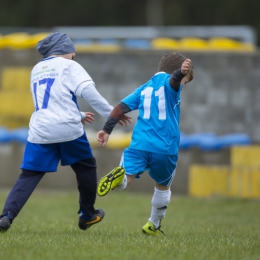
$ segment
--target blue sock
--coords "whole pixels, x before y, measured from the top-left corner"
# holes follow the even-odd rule
[[[92,217],[90,216],[86,213],[86,212],[84,208],[82,208],[79,214],[80,216],[80,218],[85,218],[83,219],[88,220]]]
[[[12,223],[13,219],[12,220],[10,213],[9,215],[9,211],[7,214],[0,216],[3,217],[8,217],[11,223]]]
[[[10,213],[9,215],[9,211],[5,216],[9,218],[11,218]]]

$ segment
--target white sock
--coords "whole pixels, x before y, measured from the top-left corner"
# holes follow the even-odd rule
[[[127,178],[126,173],[124,177],[124,178],[121,184],[117,185],[113,190],[118,191],[124,190],[127,186]]]
[[[167,207],[170,201],[171,197],[171,192],[170,190],[166,190],[162,191],[155,188],[154,191],[153,197],[151,202],[152,204],[152,208],[151,215],[149,219],[149,221],[150,221],[154,224],[155,228],[158,228],[160,224],[161,219],[165,218]]]

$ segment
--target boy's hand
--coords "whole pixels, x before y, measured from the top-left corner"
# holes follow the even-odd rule
[[[124,126],[124,124],[127,128],[127,123],[133,123],[131,121],[131,117],[130,117],[126,115],[122,115],[120,118],[120,120],[118,122],[119,125]]]
[[[106,133],[102,130],[97,133],[97,139],[100,147],[101,146],[105,146],[109,138],[109,134]]]
[[[185,75],[190,70],[191,66],[192,63],[190,59],[186,59],[182,64],[181,69],[181,73]]]
[[[90,112],[85,112],[85,118],[81,120],[83,121],[81,121],[85,126],[86,122],[91,123],[94,121],[94,117],[93,119],[94,114]]]

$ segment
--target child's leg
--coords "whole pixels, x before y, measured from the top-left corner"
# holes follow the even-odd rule
[[[120,191],[126,189],[126,188],[132,181],[135,177],[137,175],[129,175],[125,174],[124,178],[121,184],[120,184],[113,189],[113,190],[118,191]]]
[[[80,212],[83,208],[85,212],[90,218],[95,212],[94,205],[96,200],[97,178],[96,165],[96,161],[94,157],[91,158],[79,161],[71,166],[76,175],[78,187],[80,198],[79,197],[80,210]]]
[[[160,225],[161,219],[165,218],[167,208],[171,198],[171,194],[170,187],[165,187],[169,189],[163,190],[159,190],[159,189],[155,187],[154,192],[151,203],[152,203],[152,206],[151,215],[149,219],[149,221],[150,221],[154,224],[155,228],[158,228]]]
[[[131,157],[136,156],[135,153],[133,154],[132,150],[126,149],[123,153],[121,157],[120,164],[120,166],[124,167],[126,172],[124,176],[124,178],[121,184],[117,185],[113,190],[118,191],[124,190],[132,181],[136,176],[136,174],[127,174],[127,170],[133,169],[129,167],[129,163],[127,162],[136,161]],[[125,168],[126,166],[127,168],[127,169]]]
[[[119,191],[125,189],[136,176],[142,174],[146,170],[147,166],[147,161],[145,156],[147,156],[147,152],[140,151],[128,148],[124,150],[124,151],[121,157],[120,166],[116,167],[109,173],[100,179],[97,190],[97,194],[100,196],[105,196],[109,191],[114,190]]]
[[[121,189],[124,189],[126,186],[126,181],[125,170],[123,167],[119,166],[117,166],[111,171],[99,180],[97,190],[97,194],[100,196],[104,196],[109,192],[122,184]]]
[[[85,230],[89,228],[93,225],[99,223],[105,217],[105,212],[101,209],[95,209],[94,207],[96,199],[97,180],[96,165],[96,161],[94,157],[88,158],[90,159],[81,160],[76,163],[71,165],[71,166],[74,171],[76,175],[78,187],[79,195],[80,193],[79,200],[80,208],[78,212],[80,215],[78,225],[80,229]]]
[[[165,218],[166,211],[171,198],[171,194],[170,187],[175,175],[176,168],[177,162],[177,156],[173,155],[168,155],[168,156],[160,154],[151,153],[150,158],[150,167],[148,171],[150,175],[155,182],[156,183],[152,200],[152,208],[151,215],[149,221],[153,223],[156,229],[160,226],[161,219]]]
[[[6,200],[2,215],[4,216],[5,215],[9,214],[9,217],[13,220],[19,213],[27,201],[38,184],[42,178],[44,176],[45,172],[39,172],[27,170],[22,170],[22,172],[10,192]]]

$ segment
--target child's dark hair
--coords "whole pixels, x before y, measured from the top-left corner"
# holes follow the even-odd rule
[[[182,63],[187,59],[186,57],[177,52],[170,52],[166,54],[160,59],[160,61],[158,67],[158,72],[162,71],[167,73],[170,74],[171,74],[176,70],[180,68],[181,68]],[[189,72],[190,82],[193,78],[193,68],[191,68],[191,69]]]

